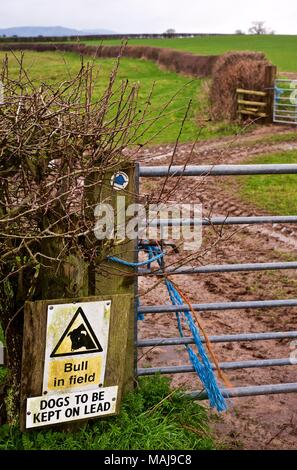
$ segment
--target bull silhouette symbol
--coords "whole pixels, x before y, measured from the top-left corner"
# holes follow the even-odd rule
[[[91,325],[88,320],[81,307],[79,307],[75,314],[70,323],[64,332],[50,356],[51,357],[55,357],[73,355],[77,355],[91,353],[99,353],[103,351],[103,349],[96,336]],[[63,345],[64,340],[69,337],[71,341],[71,349],[69,345],[59,350],[60,346]],[[82,321],[77,328],[72,329],[79,315],[80,315]],[[80,322],[77,321],[76,324]]]
[[[71,351],[75,351],[84,347],[88,350],[97,348],[94,342],[90,336],[87,330],[83,324],[82,324],[67,334],[70,337],[72,345],[71,346]]]

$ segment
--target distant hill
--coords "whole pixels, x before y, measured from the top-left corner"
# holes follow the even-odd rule
[[[94,35],[115,34],[115,32],[110,30],[102,29],[82,30],[78,30],[70,28],[60,26],[46,27],[24,26],[22,27],[0,28],[0,36],[13,37],[13,36],[24,37],[53,36],[73,36],[90,35]]]

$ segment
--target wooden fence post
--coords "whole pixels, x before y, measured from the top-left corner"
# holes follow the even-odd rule
[[[238,118],[241,122],[242,116],[241,112],[242,108],[242,104],[238,101],[240,101],[244,99],[244,96],[242,92],[239,92],[238,88],[236,91],[236,96],[237,110]]]
[[[21,429],[25,430],[26,402],[27,398],[39,396],[42,392],[42,383],[46,342],[46,314],[48,305],[61,304],[75,302],[90,302],[94,300],[111,300],[112,310],[110,330],[113,334],[109,338],[107,363],[104,386],[118,385],[118,400],[120,404],[122,392],[133,389],[136,363],[136,297],[137,283],[134,274],[134,268],[120,266],[105,259],[107,255],[113,255],[131,262],[137,261],[137,239],[127,240],[125,236],[121,244],[116,240],[102,240],[102,249],[98,249],[99,255],[92,268],[73,251],[69,255],[63,263],[59,263],[55,258],[61,252],[61,240],[54,240],[50,243],[46,243],[42,250],[54,262],[50,263],[50,270],[44,269],[41,276],[41,286],[39,294],[43,300],[27,303],[25,309],[25,320],[23,345],[21,407]],[[89,176],[86,186],[87,190],[86,197],[91,216],[96,205],[100,203],[109,203],[116,211],[118,196],[122,196],[124,201],[123,212],[125,212],[128,205],[136,202],[138,191],[138,170],[134,163],[128,165],[124,163],[120,163],[103,175],[95,172]],[[73,431],[79,429],[86,421],[83,420],[68,424],[64,424],[59,429]],[[113,180],[120,174],[124,179],[123,189],[120,184],[114,185]]]
[[[137,280],[134,275],[134,268],[119,265],[118,263],[104,262],[95,265],[95,286],[94,295],[123,294],[129,294],[134,296],[135,301],[130,311],[129,318],[129,326],[128,341],[126,353],[126,360],[124,384],[123,391],[131,391],[134,387],[134,380],[137,363],[136,339],[137,335],[137,304]],[[104,177],[101,191],[97,202],[108,202],[112,207],[117,208],[117,196],[125,196],[125,211],[129,204],[137,202],[138,192],[138,168],[134,163],[128,166],[123,164],[114,169],[112,173],[108,172]],[[133,240],[129,240],[125,239],[122,243],[116,245],[117,239],[111,249],[109,255],[116,256],[129,262],[136,262],[138,258],[137,245],[137,239]],[[127,174],[129,181],[127,187],[122,190],[115,190],[111,183],[111,177],[121,170]]]
[[[273,65],[267,65],[265,68],[264,88],[267,93],[267,115],[266,122],[268,123],[272,123],[273,121],[273,112],[274,94],[274,90],[275,82],[277,71],[277,67]]]

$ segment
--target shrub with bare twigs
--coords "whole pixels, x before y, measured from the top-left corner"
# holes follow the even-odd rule
[[[17,79],[10,76],[8,60],[5,59],[0,77],[5,89],[4,101],[0,106],[0,319],[6,334],[8,361],[16,397],[18,392],[21,355],[23,310],[25,301],[56,297],[69,297],[88,292],[82,290],[88,283],[89,266],[100,253],[101,245],[94,235],[94,208],[97,203],[92,196],[95,187],[100,191],[104,174],[120,162],[126,161],[123,150],[129,146],[131,153],[139,148],[137,142],[154,120],[146,117],[149,112],[150,97],[140,113],[137,105],[138,85],[130,85],[127,80],[119,84],[116,80],[119,60],[111,74],[109,82],[100,100],[94,102],[93,95],[96,68],[92,65],[83,65],[75,77],[57,85],[40,84],[31,80],[23,65],[23,57],[15,56],[19,63],[19,75]],[[69,272],[75,273],[75,282],[69,284]]]

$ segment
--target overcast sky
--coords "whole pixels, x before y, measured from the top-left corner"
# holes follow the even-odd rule
[[[297,0],[251,0],[245,1],[231,0],[113,0],[0,0],[0,28],[15,26],[54,26],[59,25],[81,29],[105,28],[121,33],[134,33],[147,32],[156,33],[163,32],[170,27],[179,32],[206,32],[232,33],[238,28],[247,30],[253,20],[265,20],[267,25],[280,34],[297,34]]]

